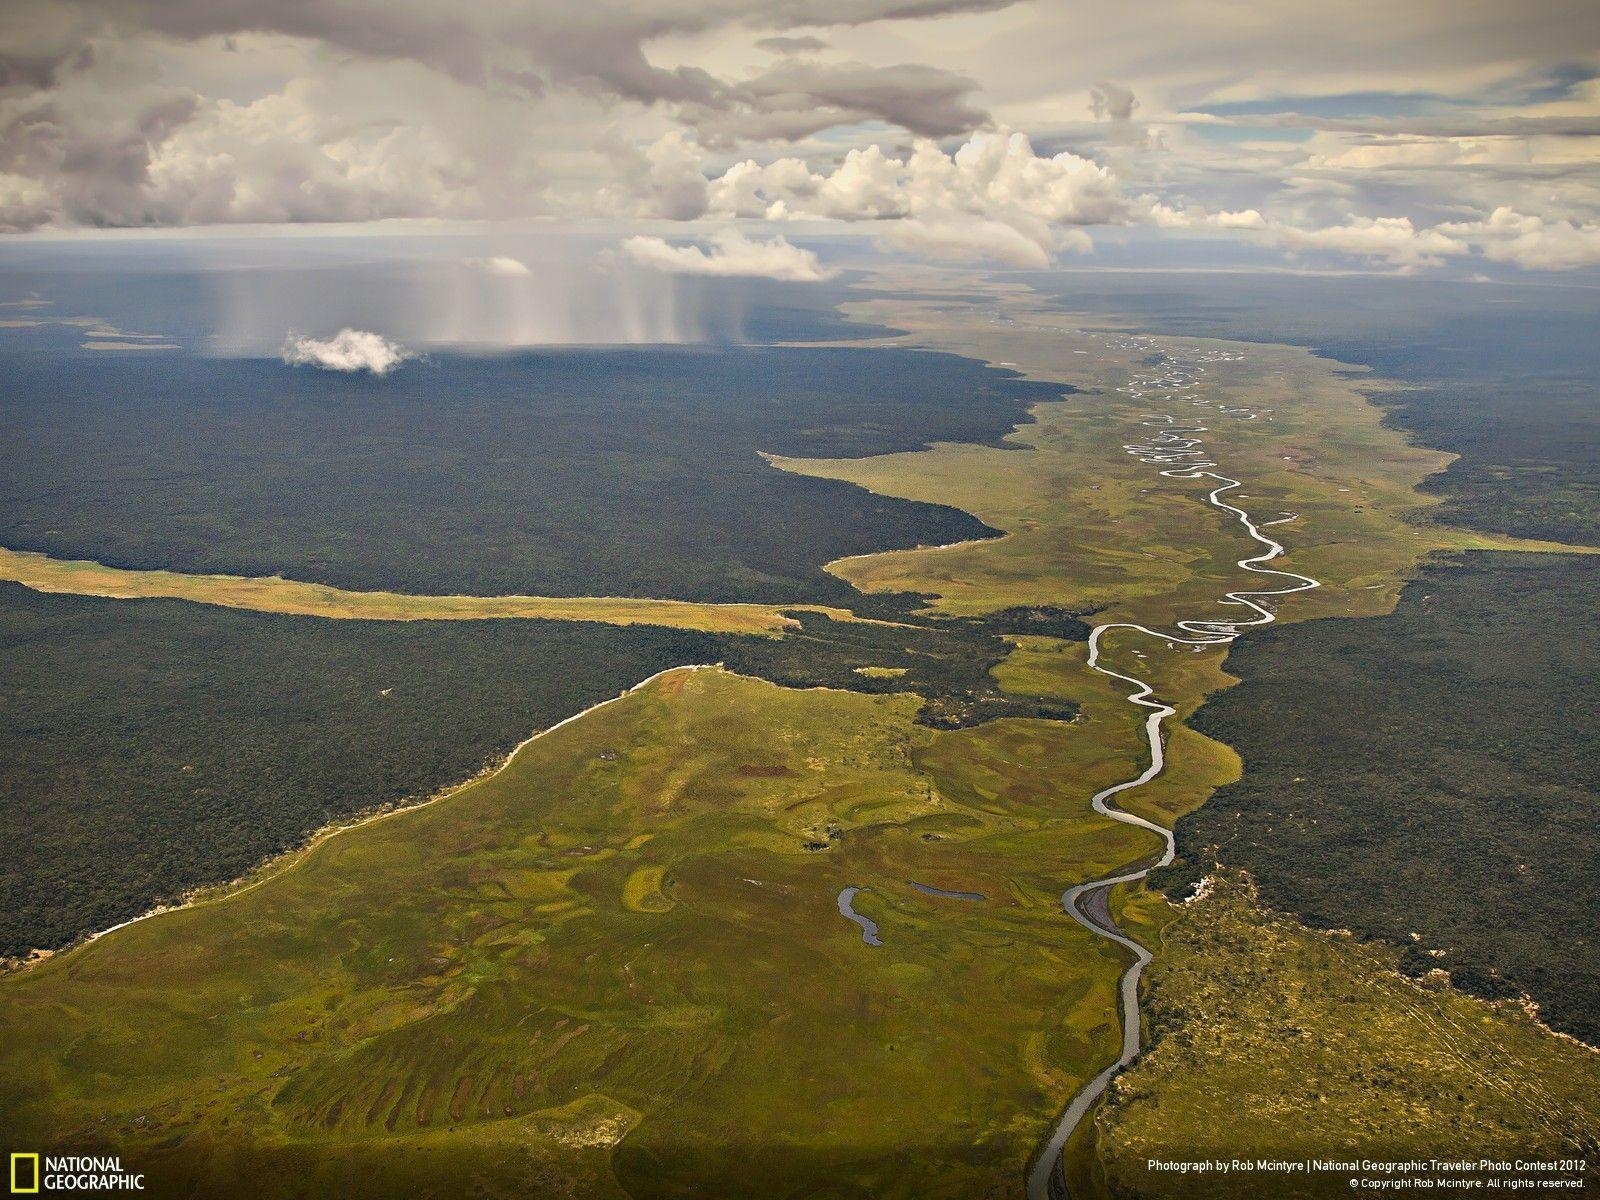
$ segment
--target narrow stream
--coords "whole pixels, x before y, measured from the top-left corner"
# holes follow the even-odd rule
[[[950,890],[928,885],[912,880],[907,880],[908,886],[923,894],[939,898],[978,902],[986,901],[987,897],[981,893]]]

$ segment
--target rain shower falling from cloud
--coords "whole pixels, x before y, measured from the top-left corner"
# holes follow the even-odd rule
[[[438,245],[428,257],[387,258],[385,246],[342,241],[323,262],[308,249],[292,265],[217,270],[212,273],[217,327],[210,344],[216,354],[251,356],[278,355],[288,331],[326,338],[345,328],[369,330],[414,350],[488,351],[554,345],[665,344],[740,340],[743,307],[722,297],[708,303],[706,281],[655,270],[618,256],[598,255],[593,242],[549,238],[517,245],[514,250],[470,251],[459,245]]]

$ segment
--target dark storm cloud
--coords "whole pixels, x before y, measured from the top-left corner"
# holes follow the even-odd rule
[[[0,92],[21,88],[34,89],[48,87],[53,83],[58,70],[72,55],[82,50],[58,54],[38,53],[0,53]]]
[[[153,66],[139,55],[103,54],[84,44],[59,57],[46,73],[43,85],[13,88],[0,102],[0,174],[33,183],[32,191],[0,206],[0,228],[22,228],[53,216],[93,227],[159,223],[163,214],[152,209],[146,194],[151,149],[191,120],[202,102],[192,91],[164,84]],[[85,86],[84,79],[99,78],[97,85]]]

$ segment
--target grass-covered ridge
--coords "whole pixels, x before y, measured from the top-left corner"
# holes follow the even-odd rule
[[[794,691],[708,669],[678,672],[527,745],[502,772],[423,809],[340,833],[247,891],[145,921],[0,983],[0,1107],[14,1136],[42,1148],[113,1146],[150,1175],[157,1195],[296,1194],[308,1177],[322,1194],[383,1196],[439,1184],[464,1167],[482,1195],[694,1196],[713,1178],[726,1193],[968,1197],[1008,1194],[1045,1125],[1054,1099],[1112,1044],[1115,955],[1062,925],[1054,900],[1064,885],[1139,852],[1135,833],[1087,812],[1082,787],[1122,768],[1072,724],[1014,721],[943,733],[916,724],[914,699]],[[843,886],[862,886],[857,908],[878,922],[885,945],[869,948],[834,905]],[[928,897],[910,881],[985,895],[984,903]]]
[[[521,619],[561,620],[618,625],[647,625],[722,633],[779,634],[799,624],[787,611],[823,612],[836,621],[853,619],[847,608],[801,605],[721,604],[648,598],[431,595],[354,591],[271,576],[254,578],[121,569],[90,561],[56,560],[40,554],[0,548],[0,579],[22,584],[38,592],[120,599],[178,599],[230,608],[332,619],[395,621]]]
[[[224,882],[301,843],[316,828],[380,806],[415,799],[469,778],[529,735],[666,667],[709,659],[709,638],[679,631],[535,621],[391,623],[335,621],[233,611],[166,600],[127,602],[36,594],[12,583],[0,588],[0,947],[1,954],[56,947],[137,915],[198,885]]]

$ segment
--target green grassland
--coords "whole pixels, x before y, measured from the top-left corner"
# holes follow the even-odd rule
[[[943,733],[914,724],[915,699],[790,690],[706,668],[675,672],[525,746],[501,772],[430,805],[342,832],[234,894],[145,920],[0,983],[0,1104],[17,1145],[116,1149],[151,1176],[157,1194],[300,1194],[307,1176],[327,1195],[459,1194],[462,1178],[480,1195],[697,1196],[715,1178],[721,1195],[1009,1196],[1056,1105],[1114,1045],[1116,956],[1059,917],[1059,891],[1138,853],[1138,833],[1089,813],[1084,797],[1119,771],[1074,724],[1014,720]],[[863,886],[856,908],[878,922],[884,945],[870,948],[834,905],[843,886]],[[985,894],[983,904],[919,895],[907,881]]]
[[[837,621],[807,610],[787,617],[784,637],[578,621],[327,619],[165,599],[118,600],[40,592],[0,581],[0,885],[0,955],[19,958],[36,949],[57,949],[203,887],[233,880],[324,826],[423,798],[496,764],[526,737],[669,666],[724,662],[735,671],[794,686],[919,696],[918,723],[951,729],[1001,717],[1072,719],[1071,702],[1005,693],[988,674],[1008,653],[1007,630],[1038,627],[1083,637],[1081,622],[1040,610],[970,621]]]
[[[313,831],[453,787],[502,759],[528,736],[667,667],[722,658],[723,642],[709,635],[669,629],[542,621],[428,622],[330,621],[161,600],[121,601],[41,593],[0,582],[0,956],[21,957],[36,949],[57,949],[205,886],[228,882],[302,843]],[[769,643],[765,636],[724,640]]]
[[[744,633],[775,636],[799,624],[782,606],[741,603],[717,604],[648,598],[431,595],[355,591],[272,576],[255,578],[121,569],[90,561],[57,560],[38,553],[0,549],[0,580],[15,582],[44,593],[92,596],[114,599],[177,599],[243,610],[347,620],[419,621],[428,620],[538,619],[689,629],[715,633]],[[854,620],[848,609],[797,604],[792,610],[827,614],[831,620]]]
[[[855,458],[770,458],[782,470],[854,482],[879,494],[955,506],[972,513],[1007,536],[945,548],[896,551],[834,561],[828,568],[866,592],[933,592],[938,613],[974,615],[1007,605],[1048,604],[1101,611],[1098,619],[1163,624],[1212,612],[1217,596],[1253,579],[1233,564],[1255,546],[1228,518],[1202,503],[1213,482],[1165,479],[1123,451],[1153,403],[1114,392],[1143,354],[1111,349],[1089,320],[1049,310],[1028,294],[997,293],[1010,323],[976,322],[969,304],[875,300],[849,306],[860,317],[906,329],[911,344],[972,355],[1019,370],[1028,378],[1070,381],[1079,393],[1039,404],[1001,447],[944,442],[924,450]],[[1242,362],[1207,363],[1207,395],[1219,403],[1271,408],[1270,420],[1241,421],[1200,409],[1206,447],[1226,473],[1247,483],[1236,495],[1254,513],[1295,512],[1300,519],[1278,527],[1291,547],[1283,564],[1323,580],[1324,588],[1285,604],[1281,620],[1388,612],[1402,583],[1431,552],[1459,549],[1566,549],[1432,524],[1426,515],[1439,502],[1416,491],[1419,483],[1448,464],[1450,455],[1413,445],[1385,425],[1366,393],[1379,386],[1355,372],[1291,346],[1250,345]],[[1161,338],[1161,345],[1180,352],[1234,347],[1202,339]]]

